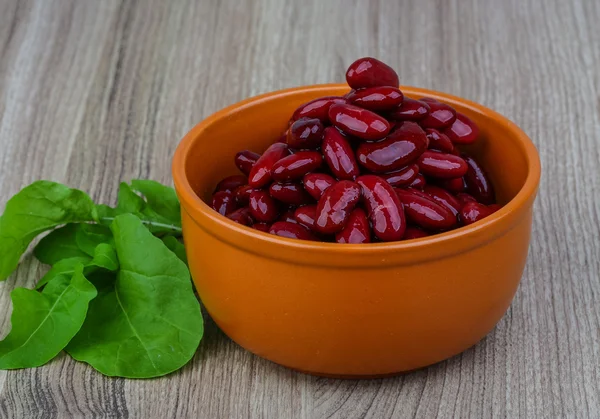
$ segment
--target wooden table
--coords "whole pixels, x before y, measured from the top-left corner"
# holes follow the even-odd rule
[[[278,418],[499,417],[600,417],[600,2],[593,0],[525,0],[353,1],[207,0],[197,1],[125,0],[0,0],[0,207],[24,185],[44,177],[89,191],[94,199],[113,204],[119,181],[147,177],[170,184],[170,159],[180,138],[197,122],[218,109],[252,95],[298,85],[343,81],[345,67],[356,58],[373,54],[398,69],[402,83],[441,90],[485,104],[511,118],[529,134],[540,150],[544,175],[536,205],[531,249],[523,280],[511,308],[493,332],[473,348],[446,362],[401,377],[366,381],[341,381],[298,374],[252,355],[231,342],[211,322],[195,360],[176,374],[156,380],[109,379],[63,355],[41,368],[0,373],[0,417]],[[0,322],[3,333],[9,330],[10,292],[15,286],[31,286],[44,268],[28,257],[14,276],[0,285]]]

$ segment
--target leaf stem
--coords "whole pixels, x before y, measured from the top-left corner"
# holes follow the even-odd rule
[[[178,226],[171,224],[167,224],[148,220],[140,219],[142,223],[143,224],[148,226],[157,227],[168,229],[173,233],[175,233],[181,235],[182,233],[182,228]],[[102,221],[111,222],[116,218],[114,217],[101,217],[99,220]]]

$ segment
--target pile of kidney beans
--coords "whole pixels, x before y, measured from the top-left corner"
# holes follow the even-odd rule
[[[418,238],[449,230],[478,221],[500,208],[495,202],[493,185],[483,169],[474,158],[459,150],[457,146],[473,143],[478,138],[478,129],[474,122],[448,105],[431,98],[410,99],[398,89],[399,81],[396,71],[380,61],[367,57],[356,61],[347,69],[346,78],[352,90],[343,97],[322,97],[302,105],[292,115],[286,132],[261,155],[248,150],[240,151],[235,157],[235,163],[243,174],[228,177],[219,182],[212,197],[212,208],[235,222],[280,236],[308,240],[333,241],[340,243],[368,243],[372,241],[394,241]]]

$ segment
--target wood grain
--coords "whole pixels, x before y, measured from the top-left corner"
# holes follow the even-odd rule
[[[448,361],[414,373],[383,380],[341,381],[298,374],[253,356],[232,343],[211,323],[194,362],[167,378],[139,381],[107,378],[63,355],[42,368],[0,373],[0,417],[264,418],[541,417],[600,417],[600,137],[600,2],[591,0],[553,0],[323,1],[145,0],[0,0],[0,207],[24,185],[44,177],[89,191],[96,200],[113,203],[119,181],[138,177],[170,182],[170,158],[180,138],[198,121],[222,107],[255,94],[303,84],[343,81],[344,69],[353,59],[365,55],[378,56],[398,70],[402,83],[441,90],[480,102],[510,117],[533,138],[542,156],[543,178],[537,203],[529,261],[514,303],[493,332],[473,348]],[[30,286],[44,269],[28,257],[15,274],[0,286],[0,328],[9,331],[10,294],[14,286]]]

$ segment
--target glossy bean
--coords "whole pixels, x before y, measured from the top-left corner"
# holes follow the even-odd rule
[[[453,122],[444,132],[454,144],[470,144],[476,141],[479,135],[479,130],[476,124],[470,119],[466,115],[458,113],[455,120]]]
[[[316,118],[323,122],[329,122],[328,112],[331,105],[338,103],[343,104],[348,103],[346,99],[338,96],[329,96],[327,97],[323,97],[312,100],[298,107],[292,116],[291,121],[295,121],[304,118]]]
[[[463,178],[459,177],[460,178],[448,179],[444,179],[436,180],[437,184],[444,189],[456,194],[464,191],[466,187]]]
[[[467,164],[461,157],[446,153],[437,152],[428,150],[422,153],[417,162],[421,173],[427,176],[444,179],[450,179],[460,177],[466,174],[468,169]]]
[[[420,190],[421,190],[426,186],[427,182],[424,176],[420,173],[415,177],[415,178],[408,186],[415,189]]]
[[[424,118],[429,114],[430,108],[428,104],[424,102],[405,97],[401,105],[390,113],[390,117],[393,119],[403,121],[415,121],[420,120]]]
[[[354,89],[382,86],[386,86],[399,87],[399,79],[397,73],[388,65],[372,57],[365,57],[357,60],[348,67],[346,74],[346,80],[349,86]]]
[[[289,147],[296,149],[315,149],[320,146],[322,141],[324,128],[323,124],[319,119],[313,118],[312,119],[302,118],[303,119],[296,120],[290,127],[287,132],[287,143]]]
[[[353,149],[344,135],[339,132],[335,127],[327,127],[324,132],[324,136],[322,146],[322,150],[325,161],[333,174],[339,179],[347,179],[352,180],[360,173]]]
[[[268,233],[283,237],[295,239],[306,240],[317,240],[317,237],[313,235],[310,231],[303,226],[299,224],[290,222],[282,221],[278,221],[273,224],[270,229]]]
[[[423,192],[430,196],[433,200],[453,213],[454,216],[457,216],[462,206],[461,202],[449,192],[444,189],[437,186],[431,185],[426,185],[423,190]]]
[[[335,239],[337,243],[359,244],[364,243],[369,243],[371,240],[371,233],[368,219],[364,211],[360,208],[355,208],[351,213],[345,226],[340,232],[336,234]]]
[[[487,205],[495,203],[495,194],[493,185],[483,168],[479,165],[475,159],[465,154],[461,155],[468,167],[468,169],[464,177],[466,186],[468,192],[475,197],[477,201]]]
[[[430,108],[429,114],[419,122],[423,128],[428,128],[443,129],[451,126],[456,118],[456,111],[449,105],[439,102],[430,101],[428,104]]]
[[[411,227],[407,227],[403,238],[404,240],[408,240],[420,238],[429,236],[429,234],[423,230],[417,227],[415,227],[409,226]]]
[[[234,159],[236,165],[239,170],[247,176],[248,176],[253,166],[260,157],[260,154],[248,150],[244,150],[237,153]]]
[[[292,209],[288,209],[283,212],[282,212],[277,221],[281,221],[293,223],[297,223],[297,222],[294,215],[294,210]]]
[[[329,118],[332,124],[345,133],[349,134],[361,139],[375,141],[383,138],[390,132],[390,126],[387,120],[375,113],[365,109],[360,108],[356,106],[344,104],[333,104],[329,110]]]
[[[371,143],[365,142],[360,144],[356,152],[358,163],[370,171],[376,173],[383,173],[396,170],[402,168],[416,159],[425,151],[427,142],[425,133],[416,123],[406,121],[399,125],[397,129],[384,140],[376,143]]]
[[[237,223],[247,226],[251,225],[253,221],[250,215],[249,210],[247,207],[245,208],[241,208],[227,215],[227,219],[228,218]]]
[[[238,206],[244,206],[248,205],[250,197],[250,193],[256,189],[248,185],[238,187],[234,192],[235,199]]]
[[[361,187],[364,204],[367,208],[373,231],[376,237],[383,241],[394,241],[399,240],[403,237],[406,227],[406,221],[403,207],[397,195],[392,187],[385,180],[378,176],[372,175],[364,175],[357,178],[357,182]]]
[[[279,181],[285,181],[303,178],[304,175],[319,168],[322,163],[322,157],[321,153],[313,151],[301,151],[283,158],[273,165],[272,170],[272,179]]]
[[[310,173],[305,175],[303,179],[304,188],[314,199],[319,200],[325,191],[337,181],[331,176],[326,174],[320,173]]]
[[[270,228],[270,225],[266,223],[256,223],[252,225],[252,228],[263,232],[269,232]]]
[[[461,207],[470,202],[477,202],[477,200],[471,195],[467,193],[462,192],[457,194],[456,193],[456,197],[459,202],[460,202],[461,206]]]
[[[260,222],[271,222],[275,220],[279,213],[277,204],[266,191],[260,190],[250,192],[249,207],[250,215],[256,220]]]
[[[213,194],[211,203],[211,207],[222,215],[226,215],[232,212],[236,209],[236,203],[235,198],[232,192],[228,190],[222,190],[224,191],[219,191]]]
[[[217,185],[215,192],[220,191],[232,191],[236,189],[241,186],[248,184],[248,179],[243,175],[232,175],[234,176],[229,176],[221,180]]]
[[[480,203],[476,202],[467,202],[463,207],[460,212],[460,220],[463,225],[469,225],[474,223],[492,214],[494,212],[484,205]]]
[[[301,207],[300,207],[295,210],[294,215],[295,221],[309,229],[309,230],[316,231],[315,222],[316,219],[317,205],[306,205]]]
[[[380,176],[388,182],[391,186],[396,187],[400,187],[409,185],[415,180],[419,173],[419,169],[416,164],[412,164],[399,170],[382,174]]]
[[[425,129],[426,135],[429,141],[428,148],[434,150],[450,153],[454,150],[454,146],[450,140],[447,136],[436,129],[432,128]]]
[[[271,175],[272,173],[272,169],[276,162],[288,155],[289,153],[287,144],[279,143],[274,143],[269,147],[257,161],[252,168],[249,175],[248,184],[253,187],[259,188],[269,183],[272,179]]]
[[[400,200],[404,205],[406,216],[414,223],[423,228],[431,230],[444,230],[449,229],[455,226],[457,222],[457,218],[447,209],[437,203],[431,198],[427,198],[422,195],[414,193],[410,190],[396,189],[396,192]]]
[[[355,183],[347,180],[343,180],[336,183],[326,190],[323,195],[319,200],[317,207],[315,226],[320,233],[329,234],[337,233],[342,230],[347,221],[350,214],[360,199],[360,187]]]
[[[302,205],[314,202],[311,196],[309,195],[300,182],[275,182],[270,185],[269,192],[270,196],[275,199],[286,204],[293,205]]]
[[[401,91],[397,87],[385,86],[373,87],[355,90],[347,96],[348,101],[353,104],[362,108],[374,111],[384,111],[391,110],[399,106],[402,102],[404,97]]]

